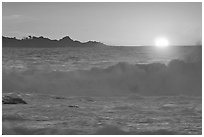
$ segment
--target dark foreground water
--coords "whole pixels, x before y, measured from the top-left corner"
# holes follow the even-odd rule
[[[3,119],[2,131],[4,135],[13,134],[25,134],[29,135],[44,134],[48,135],[65,134],[90,135],[88,134],[107,135],[159,135],[198,135],[202,134],[202,99],[199,97],[189,97],[185,96],[169,97],[165,96],[155,97],[145,97],[133,95],[122,97],[93,97],[83,96],[77,97],[49,95],[45,94],[16,94],[25,100],[29,104],[4,104],[2,113]]]

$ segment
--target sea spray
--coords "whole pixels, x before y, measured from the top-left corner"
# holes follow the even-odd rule
[[[201,61],[195,62],[187,62],[179,60],[172,60],[167,66],[161,63],[139,64],[131,64],[122,62],[104,69],[100,68],[93,68],[89,70],[79,70],[66,72],[58,71],[48,71],[45,69],[40,71],[38,70],[32,69],[24,71],[9,71],[3,70],[2,76],[3,92],[16,92],[14,91],[31,92],[44,93],[61,95],[90,96],[122,96],[130,94],[135,93],[143,95],[186,95],[201,95],[202,91],[202,65]]]

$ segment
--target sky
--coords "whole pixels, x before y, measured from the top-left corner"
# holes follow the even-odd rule
[[[29,35],[46,37],[52,39],[60,39],[65,36],[70,36],[73,40],[77,40],[84,42],[91,40],[98,41],[111,45],[126,46],[148,45],[152,45],[155,43],[155,39],[159,37],[165,37],[171,45],[194,45],[201,42],[202,38],[202,3],[200,2],[181,3],[175,2],[174,3],[168,2],[163,3],[155,2],[147,2],[143,3],[139,2],[127,3],[122,2],[104,3],[87,3],[89,2],[84,3],[80,2],[76,3],[67,2],[63,3],[42,3],[38,2],[34,3],[29,2],[25,3],[20,2],[16,3],[12,2],[3,2],[2,7],[2,35],[4,36],[22,38]]]

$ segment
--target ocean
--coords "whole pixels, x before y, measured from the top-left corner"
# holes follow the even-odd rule
[[[78,47],[56,48],[3,48],[3,62],[2,66],[3,70],[3,92],[9,92],[13,91],[42,93],[74,95],[90,95],[94,96],[103,95],[111,95],[116,96],[127,95],[131,93],[135,93],[145,95],[178,95],[182,94],[193,95],[201,95],[201,75],[202,71],[201,62],[201,57],[202,53],[201,46],[193,46],[169,47],[164,49],[151,46],[129,47],[107,47],[103,46],[101,47]]]
[[[95,67],[100,68],[106,68],[110,66],[116,65],[117,63],[124,62],[131,64],[137,64],[160,63],[168,64],[168,62],[174,59],[178,59],[185,60],[190,56],[195,58],[196,54],[200,54],[201,47],[186,46],[184,47],[169,47],[166,49],[159,49],[156,47],[144,47],[140,46],[136,47],[127,47],[123,46],[119,47],[115,46],[106,47],[78,47],[56,48],[3,48],[3,70],[17,70],[21,71],[25,70],[32,69],[59,71],[68,71],[83,70],[87,70]]]
[[[170,47],[162,49],[158,49],[155,47],[89,47],[47,48],[3,48],[2,81],[3,96],[2,101],[2,134],[5,135],[71,135],[90,135],[90,134],[103,135],[202,135],[202,57],[201,59],[202,52],[201,47],[192,47]]]

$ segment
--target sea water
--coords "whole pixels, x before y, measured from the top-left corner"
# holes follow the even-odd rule
[[[3,95],[16,95],[24,99],[29,104],[18,104],[14,105],[4,104],[2,118],[3,118],[2,133],[5,134],[121,134],[143,135],[164,134],[193,134],[202,134],[202,74],[201,47],[175,47],[158,49],[154,47],[70,47],[66,48],[3,48],[2,83]]]
[[[158,95],[162,94],[166,95],[183,94],[191,94],[192,91],[197,95],[201,94],[201,84],[202,78],[201,74],[202,70],[201,57],[201,46],[191,46],[159,48],[151,46],[128,47],[106,46],[102,47],[77,47],[55,48],[3,48],[2,57],[3,92],[21,91],[22,92],[37,92],[72,95],[121,95],[131,93],[135,93],[153,95]]]
[[[180,59],[184,60],[187,56],[199,54],[200,47],[191,47],[193,46],[185,47],[174,47],[163,49],[157,49],[157,47],[149,47],[151,46],[145,47],[140,46],[138,47],[116,47],[113,46],[109,47],[78,47],[56,48],[3,48],[3,70],[12,69],[18,70],[35,69],[46,69],[58,71],[84,70],[86,70],[94,67],[105,68],[116,64],[120,62],[126,62],[130,64],[145,63],[152,63],[154,62],[167,63],[171,60],[176,59]]]

